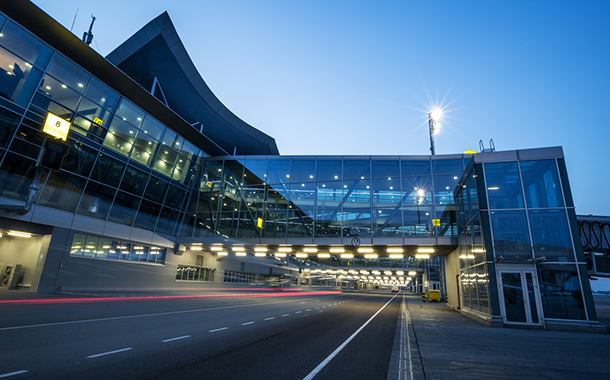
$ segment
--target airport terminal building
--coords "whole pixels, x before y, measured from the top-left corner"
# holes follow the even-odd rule
[[[597,320],[562,149],[558,147],[472,154],[413,156],[281,156],[274,139],[239,119],[216,98],[196,70],[167,13],[162,13],[104,58],[28,0],[0,4],[0,280],[3,288],[22,288],[39,293],[169,290],[269,287],[370,289],[399,286],[418,292],[440,289],[448,306],[486,324],[593,330],[602,328]],[[52,168],[48,161],[65,155],[60,167]]]

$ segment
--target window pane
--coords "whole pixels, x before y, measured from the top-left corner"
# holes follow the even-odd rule
[[[95,165],[91,174],[91,179],[112,186],[118,186],[120,180],[122,175],[125,168],[125,164],[119,161],[108,155],[104,154],[100,154]]]
[[[389,178],[400,177],[399,162],[400,161],[381,160],[372,160],[372,168],[373,178]]]
[[[108,220],[114,222],[127,225],[132,225],[140,202],[140,198],[131,195],[123,192],[119,191],[116,197],[109,216]]]
[[[443,205],[452,204],[454,203],[453,193],[458,183],[460,176],[456,175],[433,175],[434,187],[434,200],[435,204]]]
[[[521,162],[521,169],[528,208],[563,207],[563,202],[560,188],[555,160],[543,160],[541,161],[533,161]]]
[[[345,200],[343,206],[345,208],[362,208],[371,207],[371,197],[370,180],[358,180],[354,181],[343,181],[343,199]]]
[[[84,251],[83,256],[88,257],[93,257],[97,254],[97,250],[99,241],[99,238],[94,236],[88,236]]]
[[[401,163],[401,170],[402,176],[419,175],[429,175],[431,172],[430,161],[418,161],[403,160]]]
[[[271,184],[290,183],[290,160],[285,159],[283,160],[269,160],[268,165],[267,179],[267,183]]]
[[[400,178],[394,177],[390,179],[386,178],[378,179],[373,179],[373,207],[381,206],[386,207],[400,205],[402,196],[400,190]]]
[[[88,236],[80,234],[75,234],[73,242],[70,253],[71,255],[82,256],[85,248],[86,237]]]
[[[36,161],[27,159],[25,157],[9,152],[7,152],[0,168],[0,191],[2,196],[12,198],[25,200],[29,192],[28,188],[31,183],[36,171],[35,165]]]
[[[103,84],[94,78],[93,77],[89,85],[85,94],[86,97],[92,100],[96,103],[104,107],[112,112],[116,106],[119,99],[119,95],[108,87]]]
[[[82,94],[91,76],[59,54],[55,54],[47,70],[47,74],[50,74],[64,84]]]
[[[370,169],[371,165],[369,160],[344,160],[343,165],[344,165],[343,170],[344,170],[343,177],[345,179],[353,180],[358,179],[370,179]]]
[[[106,130],[99,125],[85,118],[80,116],[76,116],[71,127],[71,131],[76,133],[79,135],[72,134],[71,137],[78,138],[78,135],[83,136],[98,143],[101,143],[106,134]]]
[[[433,160],[432,163],[433,175],[443,174],[461,174],[463,171],[463,167],[462,160],[461,159],[457,160]]]
[[[181,154],[185,156],[186,158],[190,160],[194,160],[199,154],[199,149],[197,148],[191,143],[185,140],[182,147]]]
[[[82,178],[62,172],[52,172],[41,193],[37,204],[55,208],[71,212],[74,212],[84,188],[86,180]]]
[[[45,95],[68,108],[75,111],[82,95],[75,91],[63,84],[48,75],[46,75],[40,85],[39,90],[45,94]]]
[[[157,157],[154,164],[153,169],[156,171],[169,177],[171,177],[179,157],[179,154],[174,151],[175,150],[170,149],[165,146],[161,146],[158,150]]]
[[[308,182],[315,181],[315,160],[292,160],[291,174],[290,179],[291,182]]]
[[[161,206],[158,204],[144,200],[140,203],[140,207],[136,219],[135,223],[135,227],[143,228],[149,230],[153,230],[156,224],[158,216],[161,210]]]
[[[39,40],[22,29],[10,21],[9,21],[0,34],[0,43],[26,60],[44,69],[48,63],[53,52],[54,51]]]
[[[73,116],[74,112],[60,104],[53,101],[44,95],[40,93],[36,93],[32,102],[36,106],[42,110],[38,113],[45,116],[48,111],[66,120],[71,120]],[[34,107],[30,106],[30,110]]]
[[[117,117],[121,118],[124,121],[138,128],[141,124],[144,117],[144,112],[132,103],[125,98],[123,98],[120,104],[115,113]]]
[[[432,203],[432,181],[431,176],[424,176],[420,177],[402,177],[402,185],[403,201],[404,205],[424,205]]]
[[[366,238],[371,237],[371,209],[370,208],[344,210],[342,214],[343,223],[343,227],[345,235],[344,237],[362,237]]]
[[[0,108],[0,148],[6,148],[12,138],[21,118],[21,116],[5,109]]]
[[[317,180],[321,181],[342,180],[342,160],[318,160],[317,165]]]
[[[317,208],[334,208],[341,207],[341,203],[343,199],[343,190],[341,181],[328,181],[323,183],[317,182]]]
[[[578,275],[575,265],[547,265],[543,264],[537,266],[538,270],[541,299],[545,318],[584,320],[586,316],[584,309],[584,304]]]
[[[149,181],[148,186],[146,190],[145,197],[146,198],[159,203],[163,202],[168,186],[168,182],[161,179],[155,177],[151,177]]]
[[[143,132],[152,139],[159,141],[164,132],[166,128],[163,124],[159,122],[149,115],[147,115],[140,129]]]
[[[574,253],[572,247],[565,211],[563,210],[529,210],[530,224],[534,248],[535,257],[545,257],[546,261],[573,262],[575,261]]]
[[[26,108],[38,84],[42,75],[42,71],[34,67],[25,61],[10,53],[4,49],[0,48],[0,79],[0,96]]]
[[[521,185],[516,161],[506,163],[494,163],[484,164],[485,176],[489,205],[490,209],[515,208],[524,208]]]
[[[432,224],[432,207],[428,206],[418,206],[416,207],[402,207],[403,217],[403,228],[405,237],[414,236],[431,236],[435,233]]]
[[[110,125],[109,130],[104,141],[104,145],[125,156],[129,156],[133,146],[137,132],[138,130],[118,117],[114,117]]]
[[[107,186],[91,181],[87,185],[85,192],[79,206],[78,213],[81,214],[105,220],[116,192],[116,190]]]
[[[135,143],[134,148],[131,154],[131,158],[136,161],[146,166],[150,167],[153,161],[154,156],[158,146],[158,142],[145,133],[139,133],[138,138]]]
[[[62,169],[78,174],[84,177],[88,177],[91,172],[94,162],[98,155],[98,151],[74,140],[69,140],[68,143],[70,147],[68,154],[65,158],[62,165]]]
[[[531,258],[531,247],[527,225],[525,211],[492,211],[490,216],[495,250],[496,259],[502,256],[503,261],[523,261]]]
[[[93,121],[98,125],[107,128],[110,119],[112,115],[110,111],[102,107],[88,99],[84,98],[80,104],[78,108],[78,113]]]
[[[374,233],[373,237],[402,237],[403,235],[402,213],[400,208],[375,208],[373,211],[373,223]]]
[[[313,225],[313,210],[289,210],[288,214],[287,223],[287,238],[309,238],[313,237],[314,226]]]

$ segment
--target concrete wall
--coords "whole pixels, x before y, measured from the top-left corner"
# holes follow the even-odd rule
[[[458,285],[457,278],[459,275],[459,259],[458,248],[452,252],[452,253],[445,257],[445,270],[447,289],[447,307],[458,310],[460,305]]]

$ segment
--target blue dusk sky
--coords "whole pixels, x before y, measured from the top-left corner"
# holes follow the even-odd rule
[[[436,138],[437,154],[463,153],[466,149],[478,150],[480,140],[494,140],[497,151],[550,146],[563,146],[578,214],[610,215],[610,203],[606,198],[610,183],[608,170],[610,133],[609,121],[602,117],[610,101],[610,1],[381,1],[231,1],[133,0],[127,1],[37,0],[33,2],[70,30],[78,8],[73,32],[80,37],[88,27],[93,13],[97,18],[93,31],[95,38],[92,47],[104,56],[155,17],[167,10],[194,64],[217,97],[240,118],[275,138],[282,155],[429,155],[427,115],[430,106],[443,107],[445,119]]]

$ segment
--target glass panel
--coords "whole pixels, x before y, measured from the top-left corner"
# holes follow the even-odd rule
[[[263,237],[268,238],[286,238],[286,228],[287,213],[286,209],[282,210],[277,209],[275,210],[267,211],[265,214],[264,228],[263,233]]]
[[[217,226],[218,231],[221,235],[225,235],[229,237],[236,238],[237,234],[238,219],[239,213],[237,212],[219,212],[218,228]]]
[[[520,163],[527,204],[529,208],[563,207],[563,203],[561,191],[559,183],[555,160],[543,160],[539,161],[529,161]]]
[[[111,241],[112,240],[108,239],[100,238],[99,240],[97,253],[95,258],[99,258],[104,259],[108,258],[108,254],[111,247],[110,245]]]
[[[412,175],[416,176],[425,175],[430,175],[431,171],[430,161],[418,161],[402,160],[401,163],[401,170],[402,176],[408,176]]]
[[[176,210],[164,206],[161,212],[155,231],[158,232],[164,233],[169,235],[173,234],[174,229],[178,220],[180,216],[180,212]]]
[[[83,254],[84,249],[87,235],[77,234],[75,234],[73,242],[70,253],[72,255],[82,256]]]
[[[159,122],[149,115],[147,115],[140,129],[142,132],[148,136],[148,138],[157,141],[159,141],[164,132],[166,128],[163,124]]]
[[[371,209],[370,208],[356,209],[346,209],[342,214],[342,218],[344,233],[344,237],[362,237],[366,238],[371,237]]]
[[[97,253],[97,249],[99,241],[99,238],[94,236],[88,236],[83,256],[88,257],[94,257]]]
[[[487,314],[490,314],[489,301],[489,293],[488,288],[489,284],[487,270],[487,265],[483,264],[476,267],[476,271],[478,282],[478,294],[480,311]]]
[[[114,201],[108,220],[114,222],[127,225],[132,225],[140,202],[140,198],[131,195],[123,192],[119,191]]]
[[[377,179],[373,179],[373,207],[380,207],[399,206],[401,201],[400,183],[400,179],[396,177]]]
[[[506,320],[509,322],[515,322],[526,323],[527,319],[525,309],[524,298],[521,280],[521,273],[501,273],[503,294],[506,316]]]
[[[100,126],[100,125],[80,116],[76,116],[71,126],[71,130],[79,135],[71,134],[71,138],[78,138],[78,135],[83,136],[96,142],[101,143],[106,134],[106,130]]]
[[[563,210],[529,210],[530,225],[534,248],[535,257],[545,257],[546,261],[563,262],[575,262],[575,257],[571,242],[565,211]]]
[[[434,176],[441,174],[462,174],[463,170],[463,165],[461,159],[457,160],[432,160],[432,166]]]
[[[80,104],[78,108],[78,113],[95,122],[99,126],[107,127],[112,114],[110,111],[100,106],[85,97]],[[44,85],[40,87],[45,89],[47,84],[45,79]],[[59,100],[58,101],[64,104],[68,105],[68,104]],[[69,89],[63,89],[64,92]]]
[[[96,103],[104,107],[112,112],[115,108],[120,98],[118,94],[94,78],[93,77],[85,93],[86,97],[92,100]]]
[[[343,199],[343,195],[342,182],[338,181],[331,181],[323,183],[317,183],[317,207],[322,209],[335,208],[340,208]]]
[[[267,160],[247,160],[244,165],[246,168],[244,175],[244,181],[249,181],[247,182],[253,184],[257,183],[266,182]]]
[[[91,77],[86,72],[59,54],[55,54],[47,70],[47,74],[50,74],[61,82],[82,94],[85,87]]]
[[[190,160],[194,160],[199,154],[200,150],[193,145],[193,144],[186,140],[185,140],[183,144],[182,150],[181,152],[186,158]]]
[[[283,160],[269,160],[268,165],[267,179],[267,183],[273,184],[286,183],[290,183],[290,160],[285,159]]]
[[[315,160],[292,160],[290,182],[308,182],[315,181]]]
[[[123,98],[120,104],[115,113],[117,117],[130,124],[138,128],[139,128],[142,123],[145,113],[135,105],[129,101],[125,98]]]
[[[436,205],[435,208],[435,212],[436,220],[433,220],[433,225],[439,236],[458,236],[456,215],[455,206],[451,205],[445,206]]]
[[[543,312],[545,318],[563,319],[584,320],[586,317],[580,284],[578,274],[574,265],[553,265],[543,264],[537,266]]]
[[[315,237],[341,237],[342,233],[341,229],[342,225],[342,220],[341,222],[342,215],[340,209],[328,208],[318,208],[318,209],[315,215]]]
[[[262,222],[264,216],[262,212],[258,211],[252,211],[248,212],[244,212],[240,213],[239,218],[239,227],[238,238],[256,238],[260,237],[261,231],[261,227],[259,227],[259,218]]]
[[[161,205],[151,202],[143,200],[140,205],[136,219],[135,223],[135,227],[143,228],[149,230],[153,230],[156,224],[158,216],[161,210]]]
[[[5,148],[8,146],[21,119],[21,116],[5,109],[0,108],[0,148]]]
[[[0,195],[11,198],[20,199],[25,200],[29,192],[28,188],[34,177],[36,169],[34,160],[30,160],[11,152],[7,152],[0,168]]]
[[[97,150],[89,147],[79,142],[73,140],[69,140],[68,143],[70,147],[68,154],[64,160],[62,165],[62,169],[78,174],[84,177],[88,177],[91,172],[93,165],[98,154]]]
[[[173,207],[171,208],[181,209],[186,194],[187,194],[185,190],[177,187],[173,185],[170,185],[168,191],[167,195],[165,198],[164,206]]]
[[[454,200],[453,193],[458,183],[460,176],[456,175],[433,175],[434,191],[434,200],[435,204],[453,204]]]
[[[173,131],[169,129],[166,129],[162,141],[162,145],[163,145],[176,151],[176,152],[180,152],[184,139]]]
[[[10,53],[4,49],[0,48],[0,78],[3,78],[0,82],[0,96],[5,98],[23,107],[27,106],[34,92],[38,86],[42,73],[39,69],[35,68],[25,61]]]
[[[158,146],[158,142],[145,133],[139,133],[138,138],[134,146],[134,148],[131,154],[131,159],[132,159],[146,166],[151,166],[153,161],[154,156]]]
[[[373,208],[373,225],[374,233],[373,237],[403,237],[403,232],[402,213],[399,207],[393,208]]]
[[[149,181],[148,186],[144,195],[144,197],[153,201],[161,203],[163,202],[168,186],[168,182],[161,179],[155,177],[151,177]]]
[[[113,239],[110,244],[110,248],[108,252],[108,259],[118,259],[120,250],[119,248],[121,245],[122,244],[118,241],[114,241]]]
[[[425,176],[423,177],[403,177],[402,182],[403,204],[406,205],[426,205],[432,203],[432,181],[430,176]]]
[[[484,164],[485,175],[489,206],[490,209],[514,208],[524,208],[521,185],[519,178],[518,168],[516,162],[507,162],[505,163],[490,163]]]
[[[178,160],[179,156],[174,150],[166,148],[165,146],[161,146],[158,151],[156,160],[154,164],[153,169],[169,177],[172,175],[175,166]]]
[[[130,154],[138,130],[118,117],[114,117],[110,125],[109,130],[104,141],[104,146],[108,147],[126,156]]]
[[[78,213],[81,214],[105,220],[116,192],[116,190],[107,186],[91,181],[87,185],[86,189],[79,206]]]
[[[51,100],[47,97],[40,93],[36,93],[34,97],[32,104],[40,108],[42,110],[38,113],[45,116],[47,111],[51,112],[61,118],[67,120],[71,120],[74,114],[73,111]],[[30,106],[30,110],[37,108]]]
[[[314,209],[315,205],[316,187],[316,183],[292,183],[290,193],[290,202],[293,207],[307,209]],[[275,190],[276,192],[279,190]]]
[[[467,202],[469,203],[471,211],[471,216],[475,216],[478,211],[478,196],[476,186],[476,175],[474,169],[469,175],[467,181],[467,185],[468,195]]]
[[[359,208],[368,207],[370,214],[371,201],[371,197],[370,180],[358,180],[354,181],[343,181],[343,197],[344,201],[343,208]]]
[[[370,160],[344,160],[343,165],[343,179],[351,180],[360,179],[370,179]]]
[[[400,175],[399,161],[389,160],[372,160],[372,170],[373,178],[392,178],[399,177]]]
[[[100,154],[95,165],[91,174],[91,179],[112,186],[118,186],[120,180],[124,170],[125,170],[125,164],[109,156],[104,154]]]
[[[531,248],[525,213],[524,211],[493,211],[490,216],[495,250],[495,257],[504,261],[521,261],[531,259]]]
[[[313,225],[313,210],[288,210],[287,227],[287,238],[309,238],[313,237],[314,226]]]
[[[75,110],[80,100],[81,96],[78,92],[75,91],[53,78],[48,75],[46,75],[40,84],[39,90],[45,94],[45,95],[70,109]]]
[[[39,40],[39,39],[31,35],[10,21],[9,21],[0,34],[0,43],[29,62],[44,69],[48,63],[53,52],[54,51]]]
[[[318,160],[317,165],[317,181],[325,181],[342,180],[342,160]]]
[[[531,318],[532,322],[535,324],[539,323],[538,316],[537,308],[532,275],[531,273],[525,273],[528,295]]]
[[[432,207],[426,206],[418,206],[416,207],[403,207],[403,223],[404,235],[405,237],[412,236],[432,236],[434,232],[432,224]]]
[[[75,211],[77,205],[85,185],[86,180],[82,178],[62,172],[51,172],[51,173],[41,193],[37,204],[49,207],[53,207],[59,209],[71,212]]]

